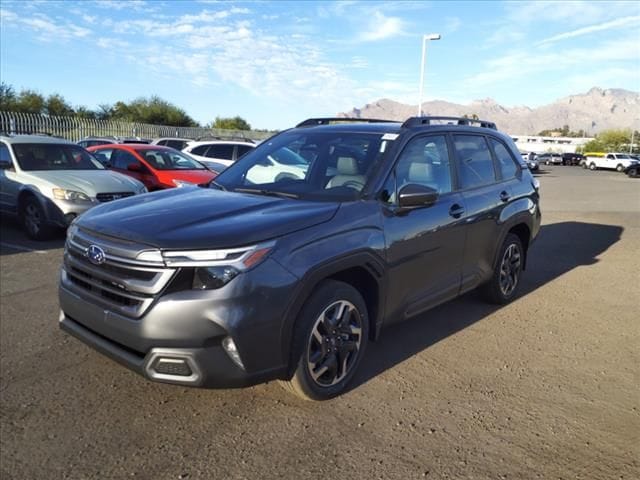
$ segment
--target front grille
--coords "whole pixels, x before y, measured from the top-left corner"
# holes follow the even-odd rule
[[[114,192],[110,193],[98,193],[95,198],[100,202],[106,202],[132,196],[134,195],[134,192]]]
[[[123,249],[124,242],[110,241],[77,229],[67,241],[64,260],[63,283],[81,297],[111,310],[133,318],[138,318],[144,314],[158,295],[160,295],[176,273],[176,269],[165,268],[162,264],[140,262],[135,258],[139,248],[129,251]],[[105,262],[97,265],[90,262],[86,253],[89,245],[96,245],[103,249],[105,256]]]

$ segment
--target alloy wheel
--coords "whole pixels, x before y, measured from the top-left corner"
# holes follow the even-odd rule
[[[355,363],[359,353],[362,339],[362,315],[353,304],[345,300],[340,300],[329,305],[318,317],[312,329],[306,352],[308,371],[312,380],[318,385],[324,387],[335,385],[345,378]]]
[[[508,246],[501,261],[499,283],[500,289],[503,295],[507,297],[511,295],[517,286],[518,284],[521,268],[521,253],[519,247],[514,242]]]
[[[24,217],[25,225],[28,230],[33,236],[37,236],[41,229],[43,220],[39,208],[33,203],[28,203],[25,208],[25,213]]]

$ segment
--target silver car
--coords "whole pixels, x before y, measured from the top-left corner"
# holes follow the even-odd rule
[[[91,154],[81,147],[65,140],[45,136],[31,135],[8,136],[0,135],[0,210],[17,215],[26,232],[31,238],[39,240],[46,239],[52,234],[55,227],[66,227],[77,217],[92,207],[101,203],[146,192],[145,186],[140,182],[130,177],[105,169]]]

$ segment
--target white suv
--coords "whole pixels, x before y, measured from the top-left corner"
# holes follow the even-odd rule
[[[221,165],[225,167],[229,166],[249,151],[255,148],[255,144],[250,140],[203,140],[199,141],[190,142],[182,151],[186,153],[207,166],[212,168],[217,171]]]
[[[0,134],[0,211],[16,215],[31,238],[38,240],[44,240],[52,234],[54,227],[66,227],[80,214],[100,203],[147,192],[145,186],[134,178],[106,169],[85,149],[71,142],[61,139],[35,135],[4,136]]]

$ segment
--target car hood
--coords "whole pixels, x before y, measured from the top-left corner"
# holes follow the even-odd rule
[[[180,180],[196,184],[201,184],[209,182],[216,177],[215,173],[207,169],[203,170],[173,170],[165,171],[157,170],[156,172],[160,180],[164,183],[173,186],[172,180]]]
[[[44,183],[54,188],[60,188],[68,190],[79,191],[95,198],[97,193],[130,192],[137,192],[142,188],[142,184],[133,178],[114,172],[106,170],[61,170],[59,171],[36,171],[26,172],[32,180],[34,184]]]
[[[339,207],[339,203],[313,202],[228,192],[205,188],[183,187],[137,196],[98,206],[84,214],[78,221],[78,227],[102,234],[164,249],[214,249],[248,245],[275,238],[331,220]]]

